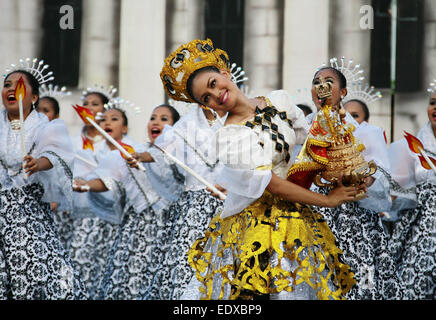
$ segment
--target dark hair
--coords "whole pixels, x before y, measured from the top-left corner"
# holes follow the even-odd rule
[[[104,112],[104,113],[111,110],[116,110],[120,112],[122,116],[123,120],[123,125],[128,126],[128,119],[125,113],[126,112],[118,108],[109,108],[111,109],[106,109]]]
[[[351,99],[345,103],[344,107],[350,102],[356,102],[360,104],[364,113],[364,121],[368,121],[370,116],[370,113],[367,105],[363,101],[356,99]]]
[[[157,106],[152,110],[154,110],[160,107],[164,107],[168,109],[171,113],[173,121],[173,125],[174,124],[180,119],[180,115],[178,111],[172,106],[168,104],[162,104]]]
[[[194,98],[192,90],[193,82],[194,78],[199,74],[203,72],[210,71],[218,73],[220,72],[218,68],[214,66],[206,66],[195,71],[190,75],[187,81],[187,91],[190,97],[199,104],[203,105],[201,104],[203,103],[199,102]]]
[[[5,77],[4,81],[5,83],[10,76],[11,75],[15,73],[21,73],[25,75],[32,89],[32,94],[34,94],[38,95],[38,98],[34,105],[35,110],[38,106],[39,100],[39,89],[40,85],[36,78],[30,73],[28,71],[22,70],[16,70],[11,72]]]
[[[340,89],[343,89],[347,87],[347,81],[345,77],[342,73],[341,71],[332,67],[327,67],[327,66],[319,69],[315,74],[313,78],[313,79],[316,78],[317,74],[322,71],[325,70],[332,70],[336,75],[339,81],[340,87]]]
[[[309,106],[302,104],[297,104],[297,108],[298,107],[305,113],[306,117],[307,115],[312,113],[313,112],[311,108]]]
[[[89,92],[84,96],[85,98],[92,94],[94,94],[100,97],[102,101],[103,104],[107,104],[109,102],[109,98],[103,94],[99,92]]]
[[[55,116],[57,116],[59,115],[60,109],[58,101],[54,98],[50,96],[44,96],[39,99],[39,100],[46,99],[50,102],[54,110]]]

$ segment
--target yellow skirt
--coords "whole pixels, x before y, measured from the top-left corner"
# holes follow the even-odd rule
[[[304,283],[314,290],[318,299],[344,299],[344,295],[356,282],[349,266],[341,262],[342,251],[335,245],[335,238],[321,214],[315,212],[308,206],[283,200],[265,191],[262,197],[238,214],[223,219],[217,216],[212,220],[203,238],[198,239],[192,246],[188,253],[189,264],[195,269],[197,278],[202,284],[200,290],[203,299],[236,299],[252,295],[277,293],[283,290],[291,292]]]

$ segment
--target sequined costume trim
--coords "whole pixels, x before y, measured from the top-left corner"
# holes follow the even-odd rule
[[[222,219],[219,214],[212,220],[203,238],[198,239],[192,246],[188,253],[188,261],[196,271],[197,278],[202,284],[200,290],[203,299],[239,298],[247,290],[255,294],[268,294],[280,292],[284,290],[291,292],[304,283],[310,286],[316,293],[317,299],[343,299],[343,295],[350,290],[356,282],[349,266],[341,261],[342,252],[335,244],[335,238],[321,214],[313,212],[310,207],[282,200],[266,191],[262,197],[238,214]],[[289,269],[282,265],[283,260],[290,261],[294,267]],[[231,288],[229,295],[225,296],[229,288]]]

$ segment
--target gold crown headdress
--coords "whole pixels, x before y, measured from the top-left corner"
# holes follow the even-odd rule
[[[348,91],[347,95],[344,99],[344,104],[351,100],[357,99],[363,102],[367,105],[382,98],[380,91],[373,92],[375,88],[367,83],[366,83],[365,87],[364,87],[362,82],[358,81],[360,82],[355,82],[351,84],[351,85],[347,87],[347,91]]]
[[[429,85],[429,88],[427,88],[427,92],[431,93],[432,95],[435,91],[436,93],[436,79],[434,79],[433,82],[432,81]]]
[[[228,71],[230,74],[230,67],[229,58],[226,52],[220,49],[216,49],[210,39],[204,40],[194,40],[181,46],[166,58],[160,75],[163,83],[164,89],[170,98],[174,100],[189,102],[195,102],[193,98],[189,95],[187,88],[187,82],[192,73],[202,68],[211,66]]]
[[[117,88],[111,85],[108,87],[102,86],[104,85],[99,85],[95,84],[94,86],[87,87],[86,89],[82,91],[82,98],[81,96],[82,101],[85,99],[86,95],[90,94],[91,93],[99,93],[103,95],[108,98],[109,101],[112,101],[115,97],[115,93],[117,92]]]
[[[72,94],[70,91],[67,91],[67,88],[64,86],[60,88],[59,87],[58,85],[54,85],[50,83],[49,85],[43,84],[40,88],[40,98],[47,97],[51,97],[57,99],[61,99]]]
[[[44,60],[40,60],[39,63],[37,57],[32,60],[29,58],[19,60],[19,65],[11,64],[10,67],[5,69],[6,73],[4,76],[5,78],[9,74],[14,71],[23,70],[28,72],[33,75],[40,85],[47,82],[54,80],[53,72],[47,70],[50,65],[44,64]]]

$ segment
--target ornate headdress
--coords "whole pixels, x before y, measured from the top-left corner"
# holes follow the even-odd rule
[[[49,85],[43,84],[40,88],[40,98],[46,97],[48,96],[57,99],[61,99],[72,94],[69,90],[68,92],[65,86],[64,86],[60,88],[59,87],[58,85],[54,85],[50,83]]]
[[[141,112],[141,108],[137,106],[133,103],[127,100],[118,97],[111,99],[107,104],[104,105],[105,110],[116,109],[122,110],[125,113],[129,113],[133,112],[137,114]]]
[[[354,67],[352,67],[353,61],[353,59],[349,59],[348,63],[346,65],[345,61],[345,57],[343,55],[340,59],[341,63],[339,65],[338,62],[338,58],[334,57],[330,59],[330,66],[335,69],[339,71],[343,74],[347,81],[347,87],[356,82],[362,81],[365,78],[361,75],[364,71],[360,68],[360,64],[354,65]],[[325,62],[321,67],[318,68],[318,70],[326,66]]]
[[[427,88],[427,92],[431,93],[432,95],[435,91],[436,93],[436,79],[434,79],[433,82],[432,81],[429,85],[429,88]]]
[[[96,84],[92,87],[87,87],[86,90],[83,90],[81,100],[82,98],[82,102],[88,94],[93,93],[99,93],[103,95],[108,98],[109,102],[115,98],[115,93],[117,92],[117,88],[111,85],[110,86],[106,88],[105,86]]]
[[[5,77],[9,74],[14,71],[23,70],[28,72],[33,75],[40,85],[47,82],[54,80],[53,72],[47,70],[50,65],[44,64],[44,60],[40,60],[39,63],[37,57],[32,60],[29,58],[19,60],[19,65],[11,64],[9,68],[6,68],[6,74],[3,76]]]
[[[364,87],[363,83],[359,81],[359,82],[352,83],[349,87],[347,87],[348,92],[346,97],[344,99],[344,103],[346,103],[351,100],[357,99],[363,102],[367,105],[378,100],[382,98],[380,91],[375,91],[377,92],[373,93],[374,89],[374,86],[370,86],[367,82]]]
[[[205,40],[194,40],[181,46],[166,58],[160,75],[165,90],[169,97],[175,100],[189,102],[195,102],[193,98],[189,95],[187,88],[187,81],[192,73],[202,68],[212,66],[217,68],[226,70],[230,73],[230,67],[229,58],[226,52],[220,49],[214,48],[212,41],[209,39]]]

